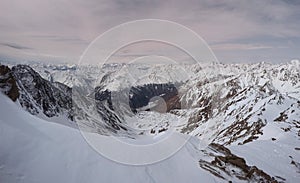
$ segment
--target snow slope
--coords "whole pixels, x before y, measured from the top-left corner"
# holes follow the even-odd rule
[[[164,161],[147,166],[129,166],[116,163],[109,160],[103,157],[96,152],[86,143],[78,130],[54,123],[47,122],[28,113],[5,96],[0,93],[0,147],[0,182],[12,183],[13,182],[37,183],[58,182],[76,182],[80,183],[85,182],[91,183],[96,182],[192,182],[198,181],[205,182],[215,182],[213,176],[200,168],[196,160],[190,154],[185,147],[178,151],[175,155]]]
[[[300,155],[299,151],[295,147],[299,146],[299,137],[291,133],[283,133],[279,126],[273,123],[269,123],[264,129],[264,133],[259,139],[254,141],[250,143],[244,144],[242,147],[237,145],[229,146],[229,150],[230,148],[234,154],[244,157],[249,164],[253,164],[260,168],[270,175],[273,176],[278,180],[286,182],[299,182],[300,178]],[[273,140],[270,140],[272,136]]]

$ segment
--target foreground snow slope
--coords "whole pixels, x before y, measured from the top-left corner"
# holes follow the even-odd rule
[[[214,178],[207,172],[200,168],[197,161],[191,157],[185,146],[172,157],[162,162],[147,166],[129,166],[116,163],[109,160],[103,157],[96,152],[86,143],[78,130],[54,123],[51,123],[30,115],[5,96],[0,93],[0,147],[0,182],[29,182],[27,183],[54,182],[86,182],[90,183],[95,182],[193,182],[197,181],[206,182],[215,182]]]
[[[299,182],[300,178],[300,166],[299,137],[293,133],[282,132],[282,129],[280,128],[280,124],[272,123],[268,123],[264,128],[263,134],[256,140],[250,143],[245,144],[241,146],[239,145],[235,145],[229,146],[229,149],[235,154],[239,156],[244,157],[247,163],[254,165],[263,170],[270,175],[275,177],[278,180],[286,182]]]

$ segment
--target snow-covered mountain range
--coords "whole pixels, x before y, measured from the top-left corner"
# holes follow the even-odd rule
[[[22,112],[22,115],[34,115],[40,120],[51,121],[76,128],[101,135],[123,137],[134,139],[145,137],[155,138],[156,136],[165,135],[172,130],[192,137],[178,154],[160,165],[153,165],[162,171],[174,162],[180,162],[184,168],[185,162],[178,161],[188,154],[194,161],[187,161],[187,167],[192,167],[190,171],[178,177],[188,177],[196,172],[192,162],[197,163],[199,174],[205,174],[205,180],[221,182],[298,182],[300,178],[300,63],[297,59],[285,64],[270,64],[266,63],[250,64],[221,64],[175,65],[107,64],[100,66],[68,65],[48,65],[42,64],[0,66],[0,90],[18,104],[14,107],[1,95],[1,108],[5,108],[4,103],[10,106],[16,113],[20,113],[19,105],[29,113]],[[149,176],[149,169],[147,165],[144,171],[140,171],[146,182],[160,181],[167,182],[173,181],[166,176],[155,174]],[[5,157],[5,150],[13,151],[8,145],[12,134],[4,133],[0,144],[6,144],[4,150],[0,150],[0,156]],[[15,118],[3,116],[12,114],[1,113],[1,122],[4,130],[8,128],[4,125]],[[1,162],[0,175],[5,173],[7,164],[13,166],[10,161]],[[42,127],[46,132],[48,127],[54,132],[49,132],[49,136],[55,135],[53,128],[46,124]],[[201,181],[195,175],[191,182]],[[141,180],[137,177],[133,177],[132,183]],[[58,130],[67,132],[68,128],[64,127]],[[30,162],[21,158],[20,163]],[[22,126],[33,125],[30,121]],[[28,139],[36,138],[33,133]],[[4,180],[11,180],[8,174]],[[21,125],[14,121],[13,125]],[[152,173],[159,170],[152,169]],[[80,161],[85,161],[81,156]],[[37,149],[34,153],[40,153]],[[62,151],[69,151],[64,148]],[[16,141],[20,139],[11,139]]]

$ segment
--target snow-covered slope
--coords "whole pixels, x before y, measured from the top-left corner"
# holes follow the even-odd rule
[[[0,113],[1,117],[0,122],[0,142],[1,146],[0,153],[0,182],[23,182],[27,183],[42,182],[132,182],[209,182],[228,182],[225,180],[230,180],[236,182],[253,182],[260,181],[267,182],[276,180],[258,168],[247,165],[243,159],[230,153],[225,147],[214,145],[204,151],[197,148],[199,141],[195,138],[191,138],[186,145],[171,157],[161,162],[145,166],[132,166],[120,164],[107,159],[102,156],[95,151],[86,143],[78,130],[58,124],[48,122],[30,115],[21,108],[6,97],[0,93],[1,108]],[[286,180],[295,181],[300,177],[295,176],[292,172],[289,172],[290,177]],[[257,161],[257,157],[251,158],[251,153],[248,152],[251,163]],[[209,163],[211,159],[219,160],[221,164]],[[262,152],[262,156],[266,156],[269,152]],[[11,112],[15,115],[6,115]],[[111,139],[107,138],[108,144]],[[267,167],[266,170],[273,170]],[[140,156],[145,156],[145,154],[140,154]],[[221,168],[225,165],[226,169]],[[230,173],[226,172],[230,169]]]
[[[189,153],[186,148],[182,149],[172,157],[162,162],[146,166],[128,166],[113,162],[103,157],[95,151],[86,143],[78,130],[57,124],[48,122],[30,115],[2,94],[0,94],[0,101],[1,105],[0,114],[0,127],[1,131],[0,136],[0,142],[1,146],[0,153],[0,182],[8,182],[6,183],[19,182],[33,183],[48,182],[76,182],[80,183],[85,182],[150,182],[192,182],[199,180],[206,182],[214,182],[214,177],[199,167],[197,162]]]

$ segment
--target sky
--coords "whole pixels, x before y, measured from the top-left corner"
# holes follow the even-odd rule
[[[21,60],[32,59],[43,61],[77,63],[83,52],[93,40],[106,31],[125,22],[144,19],[160,19],[172,21],[181,24],[194,31],[206,41],[220,62],[228,63],[245,62],[259,62],[263,61],[275,63],[287,61],[300,58],[300,0],[255,0],[251,1],[235,0],[220,1],[216,0],[195,0],[187,1],[177,0],[173,1],[167,0],[63,0],[0,0],[0,59],[17,58]],[[144,51],[139,48],[139,52]]]

